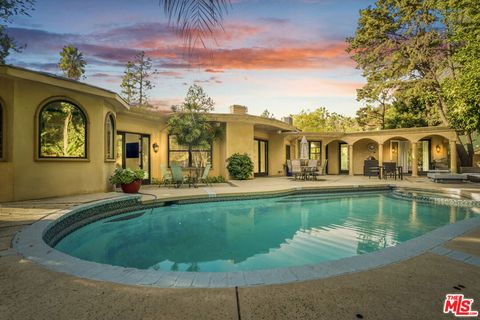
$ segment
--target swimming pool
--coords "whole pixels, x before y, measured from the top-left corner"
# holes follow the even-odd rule
[[[472,208],[441,205],[427,202],[398,198],[390,191],[375,192],[314,194],[300,194],[259,199],[172,205],[129,212],[93,222],[68,234],[55,245],[55,249],[84,260],[124,267],[165,271],[210,272],[226,272],[284,268],[316,264],[377,251],[383,248],[390,247],[425,234],[442,226],[475,216]]]

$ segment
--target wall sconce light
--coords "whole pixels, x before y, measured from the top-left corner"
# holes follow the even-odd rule
[[[439,153],[440,153],[441,149],[440,145],[436,145],[436,152]]]
[[[159,149],[159,145],[155,142],[152,147],[153,147],[153,151],[156,153],[158,153]]]

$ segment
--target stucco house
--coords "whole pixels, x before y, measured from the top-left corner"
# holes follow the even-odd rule
[[[274,176],[285,175],[285,164],[287,159],[299,158],[299,142],[304,136],[308,139],[310,158],[317,158],[323,163],[328,159],[327,174],[363,174],[363,160],[374,157],[380,162],[393,161],[403,166],[405,172],[414,176],[438,166],[457,172],[456,136],[453,130],[443,127],[431,127],[347,133],[317,133],[301,132],[293,126],[290,119],[283,121],[255,116],[247,114],[247,109],[235,105],[228,114],[209,114],[211,121],[224,128],[225,135],[208,149],[189,151],[176,144],[174,137],[169,137],[166,124],[168,113],[139,111],[131,108],[115,93],[104,89],[45,73],[5,65],[0,67],[0,202],[112,190],[107,180],[117,166],[143,169],[147,172],[146,183],[161,178],[160,165],[169,166],[172,162],[191,167],[200,160],[212,163],[211,175],[228,177],[225,160],[234,153],[248,153],[255,163],[255,176]]]

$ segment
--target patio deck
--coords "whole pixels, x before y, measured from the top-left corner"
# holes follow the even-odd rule
[[[355,319],[359,314],[365,319],[437,319],[441,317],[444,298],[446,293],[463,293],[466,297],[475,299],[474,308],[479,310],[480,288],[480,230],[476,229],[443,245],[441,250],[428,252],[414,258],[380,268],[326,279],[291,284],[244,288],[208,289],[163,289],[121,285],[112,283],[88,280],[50,271],[18,255],[11,249],[11,239],[18,230],[58,210],[89,202],[121,195],[118,193],[104,193],[0,204],[0,315],[2,319],[199,319]],[[159,199],[166,199],[175,196],[206,196],[253,192],[260,193],[285,190],[290,188],[360,186],[394,184],[400,186],[439,190],[450,189],[466,191],[480,198],[480,185],[467,183],[461,184],[435,184],[424,178],[408,178],[403,181],[381,180],[356,176],[327,176],[324,181],[292,181],[287,178],[261,178],[249,181],[235,181],[234,186],[226,184],[190,189],[171,189],[149,186],[142,189],[144,200],[151,200],[153,195]]]

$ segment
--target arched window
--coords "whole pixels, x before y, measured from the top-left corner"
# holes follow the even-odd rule
[[[115,147],[115,119],[113,115],[114,114],[108,113],[106,117],[105,124],[105,156],[106,160],[115,160],[115,155],[114,151]]]
[[[1,103],[0,104],[0,159],[3,159],[4,155],[4,118],[3,107]]]
[[[39,117],[39,134],[38,136],[39,158],[62,158],[83,159],[87,159],[87,119],[85,114],[78,106],[66,101],[54,101],[48,103],[40,110]]]

